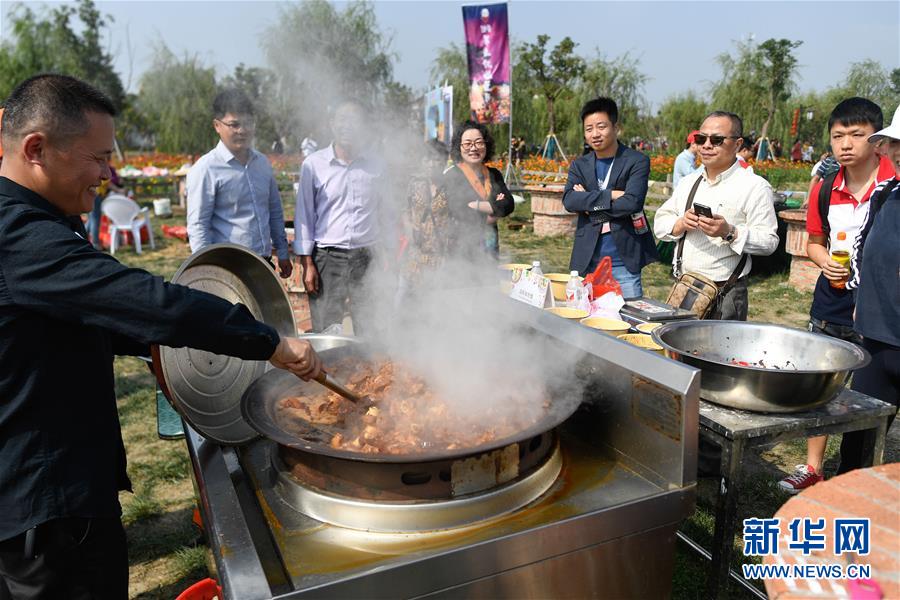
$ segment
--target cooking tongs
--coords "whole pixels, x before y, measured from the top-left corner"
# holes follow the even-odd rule
[[[352,391],[344,385],[336,380],[329,374],[323,371],[315,378],[315,381],[355,404],[362,410],[374,404],[372,400],[369,396],[361,396]]]

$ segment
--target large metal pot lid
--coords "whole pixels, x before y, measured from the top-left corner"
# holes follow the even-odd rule
[[[175,408],[193,427],[209,439],[222,444],[239,445],[255,439],[259,434],[245,422],[241,412],[241,398],[249,385],[268,370],[267,361],[249,361],[189,348],[160,347],[161,372]],[[283,336],[296,336],[296,326],[287,294],[270,265],[246,248],[231,244],[216,244],[203,249],[188,258],[172,278],[172,282],[219,296],[231,302],[244,304],[257,319],[273,327]]]

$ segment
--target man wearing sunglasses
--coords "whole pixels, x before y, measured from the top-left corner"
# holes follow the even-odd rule
[[[282,202],[271,166],[266,157],[252,147],[255,129],[254,110],[249,98],[240,90],[229,89],[218,93],[213,104],[214,119],[213,125],[220,139],[216,147],[199,159],[189,172],[186,179],[187,195],[187,226],[191,248],[194,253],[211,244],[229,242],[246,247],[270,262],[274,248],[281,277],[286,278],[291,275],[292,269],[286,236]]]
[[[773,202],[773,191],[766,180],[741,167],[736,157],[742,142],[742,121],[738,115],[716,110],[706,117],[694,139],[699,149],[702,168],[682,179],[671,196],[656,213],[653,231],[661,241],[676,241],[684,237],[681,271],[698,273],[723,286],[736,271],[738,279],[720,298],[709,318],[727,320],[746,320],[748,312],[747,277],[753,265],[749,255],[770,255],[778,245],[777,224]],[[702,216],[700,206],[708,208],[712,216]],[[693,190],[694,196],[689,210],[686,205]],[[748,255],[742,266],[742,255]]]

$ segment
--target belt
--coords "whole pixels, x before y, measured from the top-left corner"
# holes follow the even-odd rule
[[[367,252],[371,249],[369,247],[351,248],[345,248],[330,246],[321,246],[317,245],[315,249],[330,252],[345,254],[361,252]]]
[[[825,329],[830,326],[848,328],[852,329],[853,327],[852,323],[849,325],[840,323],[830,322],[818,319],[814,317],[810,316],[809,321],[815,326],[824,330]]]

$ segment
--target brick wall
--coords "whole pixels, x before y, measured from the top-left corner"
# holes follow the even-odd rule
[[[533,226],[535,235],[541,237],[559,235],[571,235],[575,231],[577,215],[566,210],[562,203],[562,190],[540,188],[531,190],[531,207],[533,215]]]
[[[766,556],[763,562],[767,564],[781,563],[838,564],[846,565],[852,562],[871,565],[873,579],[880,589],[880,594],[849,597],[894,599],[900,596],[900,490],[900,465],[895,463],[850,472],[809,488],[790,500],[776,512],[775,516],[780,518],[781,540],[789,537],[788,523],[795,518],[826,518],[826,543],[833,544],[833,524],[835,518],[870,518],[870,554],[852,558],[848,555],[835,556],[830,548],[825,551],[815,550],[808,556],[803,556],[800,551],[787,548],[786,542],[780,543],[778,556]],[[803,580],[769,579],[764,584],[771,600],[797,600],[802,599],[847,597],[848,585],[846,581],[831,579]]]
[[[813,291],[817,280],[822,270],[807,257],[792,256],[789,279],[789,284],[795,289],[799,291]]]

